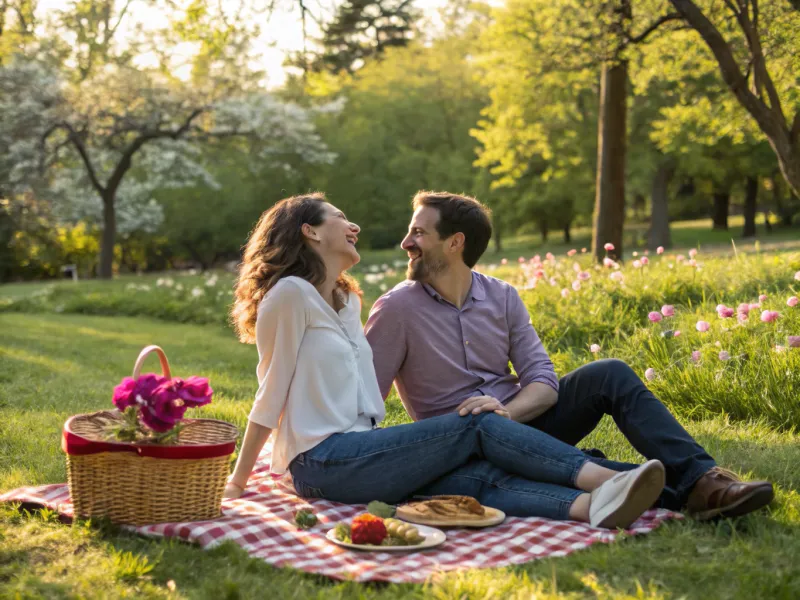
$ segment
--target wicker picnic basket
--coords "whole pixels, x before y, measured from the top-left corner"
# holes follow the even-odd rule
[[[115,410],[72,416],[64,425],[62,446],[67,456],[68,482],[75,515],[85,517],[107,517],[114,523],[136,525],[213,519],[220,515],[221,502],[238,433],[236,426],[223,421],[210,419],[184,419],[176,442],[170,445],[106,441],[106,427],[123,417]],[[142,351],[134,365],[133,378],[139,377],[142,365],[148,354],[156,352],[160,360],[163,376],[171,378],[168,361],[163,351],[158,346],[149,346]]]

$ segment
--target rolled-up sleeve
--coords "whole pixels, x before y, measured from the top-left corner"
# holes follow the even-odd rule
[[[406,357],[406,337],[403,328],[402,310],[397,310],[387,295],[377,299],[372,308],[365,327],[365,333],[373,354],[373,362],[381,394],[384,400],[389,395],[393,383]]]
[[[515,288],[509,286],[507,300],[506,309],[510,340],[510,359],[520,381],[520,385],[524,387],[535,382],[545,383],[558,392],[558,378],[555,373],[553,364],[532,324],[530,314]]]
[[[293,284],[288,282],[270,291],[259,306],[256,324],[256,341],[259,353],[258,375],[259,387],[249,417],[250,421],[271,429],[277,428],[288,396],[290,386],[295,372],[299,350],[307,325],[307,314],[303,291]]]

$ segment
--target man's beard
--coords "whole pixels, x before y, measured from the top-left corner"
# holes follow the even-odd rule
[[[415,281],[426,281],[431,277],[445,271],[447,267],[446,261],[440,257],[433,257],[424,253],[420,253],[420,258],[408,265],[406,276],[408,280]]]

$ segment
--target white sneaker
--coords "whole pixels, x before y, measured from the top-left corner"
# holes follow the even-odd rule
[[[659,460],[650,460],[634,470],[623,472],[605,482],[591,493],[589,513],[591,526],[614,529],[628,527],[657,500],[665,485],[665,468]]]

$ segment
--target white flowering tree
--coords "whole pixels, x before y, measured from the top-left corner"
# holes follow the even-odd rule
[[[256,138],[261,152],[252,159],[279,162],[290,153],[310,162],[329,162],[334,159],[315,131],[312,111],[280,101],[266,92],[250,92],[246,95],[220,94],[213,84],[203,87],[183,83],[157,72],[110,64],[78,83],[70,84],[55,70],[38,61],[19,57],[0,67],[0,149],[0,172],[5,172],[14,193],[29,190],[52,194],[60,203],[58,211],[64,218],[96,218],[102,228],[99,276],[111,278],[113,251],[118,231],[152,230],[160,224],[160,207],[151,199],[153,190],[204,183],[216,187],[216,183],[201,162],[201,145],[232,137]]]

